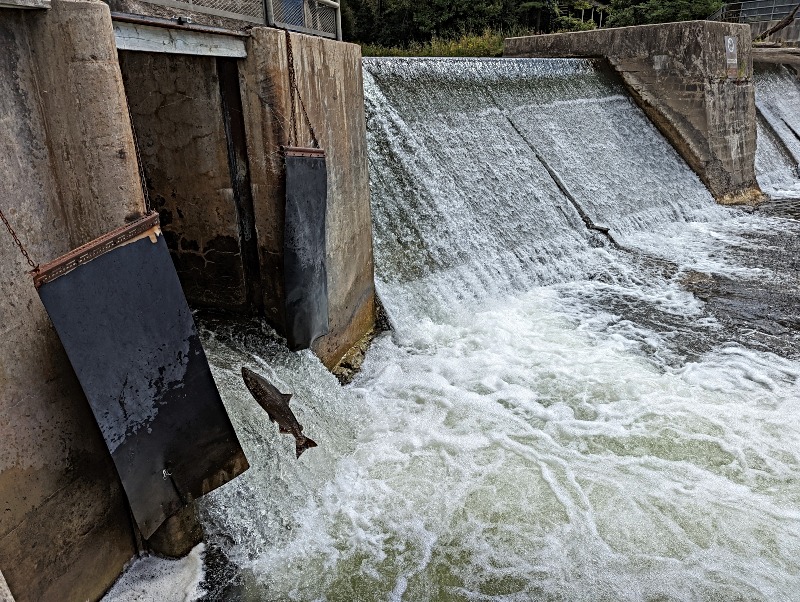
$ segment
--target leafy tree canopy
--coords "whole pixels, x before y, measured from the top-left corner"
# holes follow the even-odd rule
[[[721,0],[612,0],[610,7],[610,17],[607,24],[612,27],[693,20],[702,20],[714,13],[725,3]]]
[[[723,6],[721,0],[593,0],[342,0],[343,29],[346,39],[360,42],[385,46],[404,46],[428,42],[433,39],[453,39],[469,34],[479,34],[488,30],[512,34],[590,29],[600,24],[601,9],[603,14],[602,26],[620,26],[678,21],[705,18]]]

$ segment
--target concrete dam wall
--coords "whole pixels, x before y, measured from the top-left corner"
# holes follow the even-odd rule
[[[200,501],[210,559],[203,585],[217,583],[217,599],[439,600],[639,600],[790,599],[796,589],[798,443],[798,257],[800,226],[795,216],[721,205],[626,92],[625,83],[601,61],[581,59],[364,59],[364,73],[378,290],[395,330],[378,336],[356,381],[343,388],[310,356],[292,353],[251,325],[231,324],[205,332],[210,361],[252,465],[251,472]],[[253,404],[237,373],[241,365],[260,369],[294,397],[299,419],[325,452],[295,461],[291,444]],[[147,588],[150,563],[141,562],[125,576],[130,588]],[[158,574],[175,584],[186,566],[161,563]]]
[[[756,161],[757,172],[761,188],[773,198],[797,198],[800,194],[800,80],[793,69],[787,66],[758,64],[755,73],[756,97],[759,134]]]
[[[109,6],[101,2],[58,0],[41,10],[0,9],[0,75],[5,83],[0,92],[0,181],[1,207],[35,261],[44,263],[141,216],[146,212],[145,194],[160,215],[162,228],[185,292],[193,307],[264,316],[280,333],[283,327],[283,169],[279,146],[286,143],[290,117],[286,41],[284,32],[262,28],[211,35],[224,48],[242,49],[238,56],[118,50]],[[0,571],[17,601],[97,600],[142,545],[167,553],[185,553],[199,537],[192,520],[179,516],[149,542],[142,542],[132,525],[120,483],[87,402],[26,271],[30,269],[3,228],[0,244],[0,276],[4,282],[0,307],[0,509]],[[299,90],[329,163],[327,237],[329,333],[315,342],[314,352],[330,368],[374,326],[375,305],[360,54],[357,46],[292,33]],[[191,36],[191,32],[152,28],[147,31],[159,41],[159,31]],[[144,188],[137,163],[137,149],[141,153]]]
[[[0,245],[0,575],[17,601],[98,600],[133,556],[143,549],[182,555],[203,535],[231,558],[256,557],[267,547],[278,555],[264,560],[269,578],[251,568],[256,590],[266,599],[288,597],[296,570],[282,561],[310,549],[314,561],[327,562],[307,527],[290,530],[297,508],[306,508],[331,528],[327,540],[373,567],[383,552],[348,548],[338,517],[357,503],[330,481],[332,470],[342,470],[342,483],[376,471],[371,484],[381,483],[394,448],[381,442],[382,428],[400,451],[417,445],[385,422],[415,415],[403,393],[403,369],[413,374],[427,335],[437,371],[410,385],[439,387],[444,374],[456,374],[438,352],[447,336],[424,329],[470,329],[459,321],[465,300],[483,302],[548,286],[586,281],[601,303],[613,304],[590,283],[623,280],[642,297],[629,259],[615,257],[622,246],[644,256],[658,248],[668,272],[679,260],[649,238],[662,223],[700,249],[688,223],[714,224],[728,215],[711,201],[746,202],[758,196],[754,163],[757,125],[752,68],[744,31],[734,26],[687,24],[508,41],[508,56],[600,56],[614,68],[595,60],[367,61],[365,76],[358,46],[291,33],[299,92],[328,161],[326,248],[329,333],[313,342],[312,354],[294,354],[272,337],[285,333],[284,238],[286,183],[280,146],[286,144],[291,124],[288,48],[284,32],[212,17],[201,25],[175,22],[143,26],[150,51],[133,41],[118,51],[119,31],[132,25],[100,2],[80,0],[29,1],[32,10],[0,9],[0,132],[0,206],[37,263],[51,260],[155,208],[173,261],[191,307],[236,317],[241,327],[203,334],[214,373],[253,470],[198,505],[201,526],[194,511],[171,520],[147,542],[136,532],[120,482],[76,376],[30,282],[29,267],[3,230]],[[322,446],[332,450],[327,459],[301,464],[277,455],[281,442],[263,414],[257,416],[236,371],[242,365],[268,370],[300,399],[298,413]],[[373,329],[376,316],[373,234],[379,263],[378,283],[399,336],[414,342],[406,351],[382,337],[377,352],[393,367],[383,375],[373,366],[354,389],[339,389],[329,371]],[[340,587],[357,597],[373,590],[344,564],[324,578],[306,571],[295,585],[311,597]],[[419,527],[405,512],[420,500],[394,506],[367,482],[361,490],[369,504],[386,512],[388,532],[402,539]],[[428,567],[409,572],[397,550],[387,553],[392,580],[423,592]],[[152,45],[195,34],[205,36],[205,50],[152,52]],[[494,588],[491,568],[469,564],[452,567],[453,579],[467,582],[472,571]],[[453,390],[485,391],[494,382],[463,384],[440,391],[444,406]],[[148,2],[112,0],[114,10],[147,13]],[[732,76],[724,49],[727,36],[739,43]],[[760,125],[787,90],[785,86],[760,108]],[[791,140],[778,134],[770,142],[790,157]],[[670,295],[674,284],[654,273],[659,294]],[[310,144],[310,133],[297,108],[302,144]],[[664,356],[682,358],[691,351],[666,346]],[[609,154],[604,170],[592,161],[599,152]],[[475,332],[467,335],[491,348],[489,338]],[[492,331],[504,333],[503,324],[478,322]],[[436,473],[430,483],[448,482],[452,475]],[[631,378],[649,379],[644,367]],[[448,552],[431,556],[445,565]],[[353,461],[340,467],[336,453]],[[170,18],[171,8],[152,11]],[[631,363],[620,357],[615,371]],[[389,473],[404,473],[389,462]]]
[[[759,195],[753,164],[756,145],[755,112],[749,28],[745,25],[699,21],[691,22],[506,39],[504,55],[510,57],[605,57],[625,81],[630,93],[721,203],[734,203],[757,199]],[[732,39],[730,51],[726,53],[727,39]]]
[[[121,485],[83,393],[34,288],[27,265],[7,235],[0,237],[0,272],[3,293],[0,302],[0,509],[0,570],[17,600],[95,599],[111,583],[136,550]],[[0,121],[0,187],[3,209],[36,262],[50,260],[145,212],[135,158],[135,152],[108,8],[99,2],[56,2],[51,9],[39,13],[0,8]]]

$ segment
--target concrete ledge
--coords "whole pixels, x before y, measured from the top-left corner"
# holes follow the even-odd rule
[[[0,0],[0,8],[33,9],[48,9],[52,6],[50,0]]]
[[[504,55],[508,57],[604,57],[620,75],[634,99],[702,180],[718,201],[743,202],[759,195],[754,166],[756,142],[755,101],[749,26],[744,25],[702,21],[684,22],[506,39]],[[726,37],[737,41],[738,51],[729,68],[726,52]]]
[[[800,48],[784,47],[779,48],[757,47],[753,47],[752,54],[754,63],[781,64],[793,66],[800,73]]]

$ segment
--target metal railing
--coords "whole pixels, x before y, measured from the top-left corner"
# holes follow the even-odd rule
[[[797,6],[798,0],[751,0],[747,1],[729,3],[725,5],[718,11],[709,17],[708,20],[741,23],[750,23],[782,20]]]
[[[145,0],[150,3],[239,20],[282,28],[303,33],[341,40],[342,36],[340,3],[334,0]]]
[[[341,40],[342,36],[340,3],[333,0],[265,0],[268,21],[270,25],[299,32]]]

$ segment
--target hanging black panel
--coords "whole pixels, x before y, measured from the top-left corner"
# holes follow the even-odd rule
[[[44,267],[35,280],[40,296],[64,346],[90,404],[121,479],[134,516],[145,539],[151,536],[163,521],[191,501],[242,473],[248,466],[213,379],[190,312],[158,224],[158,215],[152,215],[111,233]]]
[[[323,150],[286,147],[284,151],[286,174],[286,201],[285,216],[284,269],[286,320],[286,334],[289,347],[293,350],[309,348],[314,339],[329,332],[326,255],[327,172],[325,155]]]

